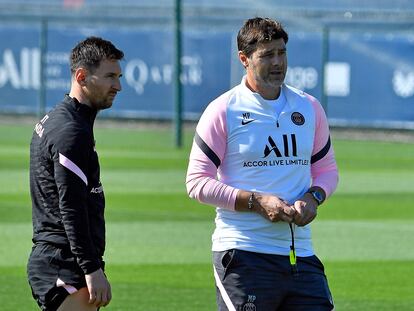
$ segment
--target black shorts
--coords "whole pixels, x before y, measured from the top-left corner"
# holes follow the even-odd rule
[[[32,249],[27,266],[28,279],[32,292],[34,298],[43,311],[56,311],[68,295],[86,286],[85,275],[77,263],[75,258],[69,248],[58,248],[52,245],[46,244],[35,244]]]
[[[331,311],[334,306],[322,263],[316,256],[304,257],[297,257],[297,274],[291,267],[288,256],[256,253],[233,249],[228,251],[218,252],[213,252],[214,269],[217,291],[217,303],[219,311],[271,310],[284,311]]]

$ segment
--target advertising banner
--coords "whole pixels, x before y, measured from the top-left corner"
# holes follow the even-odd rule
[[[289,34],[288,51],[288,69],[286,83],[303,90],[321,100],[323,89],[326,95],[324,103],[331,124],[339,125],[378,126],[405,128],[414,128],[414,35],[407,32],[365,32],[330,30],[328,52],[324,55],[322,32],[293,32]],[[114,42],[126,55],[121,64],[123,72],[122,89],[115,101],[113,108],[102,113],[107,116],[117,117],[170,119],[174,114],[173,62],[174,58],[174,38],[171,29],[145,29],[132,26],[115,28],[107,26],[81,27],[49,23],[47,31],[47,47],[44,72],[46,79],[46,111],[60,101],[70,88],[69,55],[71,48],[78,42],[88,36],[100,36]],[[182,76],[184,118],[196,120],[210,101],[240,82],[244,70],[237,58],[234,33],[220,32],[185,31],[183,35]],[[39,110],[40,68],[40,24],[22,23],[0,25],[0,111],[16,113],[35,113]],[[322,72],[325,76],[324,84]]]

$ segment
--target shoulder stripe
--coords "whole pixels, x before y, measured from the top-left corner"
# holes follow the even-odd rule
[[[210,160],[214,163],[217,168],[220,166],[221,162],[219,158],[216,154],[204,141],[199,135],[196,131],[195,136],[195,138],[194,136],[195,141],[198,146]]]
[[[88,185],[87,177],[86,176],[78,166],[69,159],[60,153],[59,154],[59,163],[71,171],[75,174],[82,179],[85,184]]]
[[[331,141],[329,136],[328,139],[328,140],[325,146],[317,153],[311,157],[311,164],[312,164],[318,161],[324,157],[328,152],[331,146]]]

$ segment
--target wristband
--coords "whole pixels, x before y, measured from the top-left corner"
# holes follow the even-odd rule
[[[253,209],[254,205],[254,201],[255,197],[254,192],[252,192],[249,198],[248,203],[248,209],[251,210]]]
[[[307,192],[310,193],[315,200],[317,202],[318,206],[322,204],[324,200],[324,199],[323,195],[318,191],[314,190],[309,191]]]

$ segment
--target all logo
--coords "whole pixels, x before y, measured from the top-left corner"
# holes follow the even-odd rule
[[[270,143],[266,145],[264,149],[264,154],[263,158],[269,157],[268,156],[273,152],[278,158],[284,156],[287,157],[291,156],[296,157],[297,157],[297,150],[296,135],[291,133],[288,137],[287,133],[282,135],[283,141],[283,149],[281,149],[277,146],[275,142],[271,136],[268,137],[268,143]],[[283,151],[283,155],[282,154],[281,150]]]
[[[243,162],[243,167],[249,168],[252,167],[260,167],[291,166],[308,166],[311,159],[299,158],[298,155],[298,148],[295,134],[282,134],[281,139],[275,141],[272,136],[268,136],[268,143],[265,145],[263,153],[264,153],[263,157],[259,160],[252,160]]]

